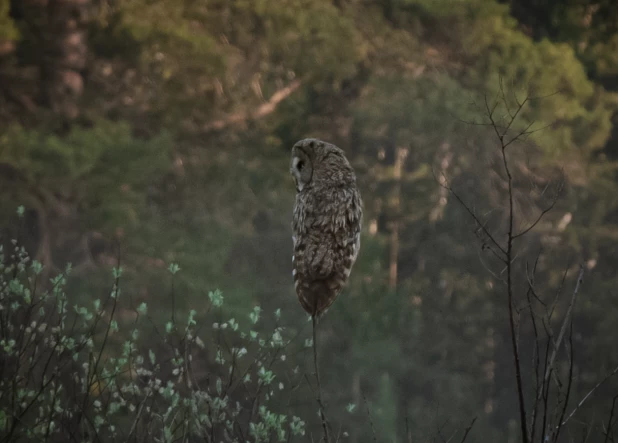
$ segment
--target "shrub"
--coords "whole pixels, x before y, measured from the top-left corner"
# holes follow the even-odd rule
[[[156,325],[149,316],[146,302],[134,307],[130,296],[121,293],[122,267],[114,267],[110,291],[103,297],[82,305],[65,291],[70,266],[47,282],[41,281],[43,266],[30,258],[23,247],[13,240],[10,253],[0,249],[0,433],[3,441],[256,441],[289,441],[305,435],[305,422],[288,411],[276,411],[282,395],[288,400],[302,379],[298,368],[290,369],[285,352],[291,340],[286,337],[287,329],[279,324],[280,312],[275,313],[275,326],[266,334],[260,331],[261,308],[257,306],[250,310],[244,330],[236,319],[222,320],[224,299],[220,290],[208,293],[207,318],[217,317],[206,328],[196,322],[197,312],[192,310],[182,321],[173,316],[165,325]],[[173,263],[169,268],[173,278],[180,268]]]

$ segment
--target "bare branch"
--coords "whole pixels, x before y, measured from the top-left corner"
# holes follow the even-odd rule
[[[495,134],[502,143],[503,137],[498,130],[498,126],[494,119],[493,114],[497,105],[499,105],[498,104],[497,100],[491,109],[490,110],[489,104],[487,100],[487,96],[485,94],[484,99],[485,106],[487,113],[488,117],[490,120],[491,126],[494,130]],[[508,130],[508,126],[506,129]]]
[[[514,213],[512,176],[510,171],[506,154],[506,146],[504,143],[504,136],[499,134],[497,128],[494,128],[501,144],[501,150],[504,168],[507,175],[509,205],[508,220],[509,225],[507,236],[506,261],[507,271],[507,293],[510,331],[515,371],[520,418],[521,431],[523,443],[528,443],[528,437],[527,420],[524,399],[524,391],[521,370],[521,366],[513,308],[513,291],[512,276],[514,220]]]
[[[561,424],[563,426],[570,420],[577,411],[587,400],[602,384],[618,372],[618,366],[616,366],[611,372],[591,389],[582,399],[572,411]]]
[[[527,96],[521,104],[518,103],[518,107],[507,125],[507,126],[501,135],[499,135],[499,139],[502,141],[505,136],[512,125],[516,119],[520,112],[528,101],[528,97]],[[517,139],[520,136],[516,136],[513,140]],[[528,128],[530,127],[529,125]]]
[[[569,367],[568,382],[561,412],[558,421],[558,425],[555,429],[553,437],[553,442],[558,442],[558,440],[562,427],[563,426],[559,424],[563,421],[568,405],[569,397],[572,389],[574,364],[574,352],[571,350],[569,358]],[[572,349],[573,339],[573,325],[571,321],[570,326],[569,345]]]
[[[552,354],[549,360],[548,367],[545,376],[545,381],[547,381],[549,377],[549,372],[553,367],[558,350],[562,342],[567,327],[570,323],[572,310],[581,284],[583,280],[584,269],[583,265],[580,265],[580,271],[577,280],[575,288],[572,294],[571,300],[563,321],[557,340],[554,344]]]
[[[607,427],[605,432],[605,436],[604,443],[606,443],[610,442],[610,437],[612,442],[614,441],[612,431],[612,427],[614,423],[614,416],[617,400],[618,402],[618,395],[616,395],[613,399],[611,408],[608,420]]]
[[[362,396],[364,401],[368,416],[370,427],[372,432],[373,440],[373,441],[377,443],[377,439],[372,419],[366,396],[363,394]]]
[[[516,117],[512,114],[508,105],[508,100],[507,100],[503,85],[503,78],[501,75],[499,78],[499,84],[500,90],[502,97],[503,103],[504,103],[510,118],[513,119]]]
[[[466,440],[469,433],[474,425],[476,420],[477,420],[477,417],[474,417],[469,426],[466,428],[462,439],[460,442],[460,443],[464,443]]]
[[[448,181],[444,182],[448,184],[439,184],[443,187],[449,191],[464,208],[468,213],[472,217],[479,227],[494,245],[497,248],[504,254],[506,255],[506,251],[497,241],[477,216],[448,183]],[[504,262],[506,260],[503,258],[499,258]]]
[[[516,239],[524,235],[532,230],[541,220],[548,212],[552,210],[557,202],[559,194],[563,187],[564,181],[562,181],[559,188],[556,193],[556,194],[549,206],[542,210],[541,214],[537,218],[531,225],[519,233],[514,235],[512,239]]]
[[[244,122],[250,119],[258,119],[274,112],[279,103],[286,99],[300,87],[302,83],[301,81],[297,79],[292,82],[287,86],[275,92],[270,99],[261,105],[256,109],[252,111],[247,111],[247,110],[234,113],[223,118],[214,121],[207,124],[202,127],[202,132],[207,132],[221,130],[231,125]]]
[[[530,426],[529,439],[532,443],[534,440],[536,429],[536,423],[538,414],[541,385],[539,381],[540,351],[538,328],[533,309],[531,295],[534,293],[532,281],[535,277],[539,259],[541,255],[541,251],[539,251],[534,264],[532,272],[532,280],[529,275],[527,262],[526,265],[526,274],[529,284],[529,288],[526,293],[526,297],[528,301],[529,313],[533,328],[534,338],[534,346],[532,364],[534,369],[535,387],[535,401],[531,411],[532,416]]]
[[[541,100],[552,97],[553,96],[559,94],[563,92],[563,91],[559,89],[551,93],[545,95],[535,96],[528,96],[527,99],[529,101]]]
[[[535,288],[534,286],[533,277],[532,280],[528,272],[527,265],[526,263],[526,277],[528,282],[529,288],[529,290],[534,297],[542,306],[546,308],[547,304],[543,301],[537,293]]]

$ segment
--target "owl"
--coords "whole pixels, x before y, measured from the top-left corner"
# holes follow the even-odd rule
[[[304,310],[314,318],[319,317],[334,301],[346,283],[360,248],[360,236],[362,220],[362,200],[357,186],[355,173],[342,150],[332,144],[316,139],[309,138],[299,141],[292,147],[290,171],[295,181],[297,190],[292,222],[293,234],[293,274],[297,296]]]

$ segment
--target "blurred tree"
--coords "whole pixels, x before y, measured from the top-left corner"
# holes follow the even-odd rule
[[[36,250],[35,258],[47,266],[49,272],[54,272],[69,260],[79,266],[94,267],[98,255],[110,253],[103,238],[110,239],[126,230],[129,225],[139,223],[140,206],[144,204],[146,189],[155,175],[164,172],[167,167],[171,140],[165,135],[147,141],[134,138],[127,124],[102,121],[91,128],[74,128],[64,137],[26,129],[16,125],[6,129],[1,138],[0,165],[4,173],[0,179],[3,189],[1,209],[5,217],[14,211],[16,202],[22,202],[34,211],[30,221],[36,232],[29,232],[28,245]]]
[[[564,171],[567,177],[563,199],[522,248],[522,261],[543,246],[555,252],[539,268],[550,289],[559,284],[564,267],[583,258],[597,261],[598,279],[590,278],[590,291],[604,294],[582,305],[580,339],[587,361],[578,362],[583,393],[614,360],[612,319],[618,318],[611,302],[616,239],[614,167],[602,150],[615,126],[616,98],[594,72],[613,75],[613,23],[592,11],[595,27],[577,28],[583,6],[521,2],[572,18],[573,30],[557,32],[571,21],[554,21],[552,32],[532,34],[517,5],[494,1],[398,0],[371,2],[353,0],[213,1],[168,0],[0,1],[0,207],[6,217],[19,203],[29,207],[25,219],[31,247],[48,266],[70,260],[84,272],[80,294],[102,283],[91,262],[107,264],[111,253],[110,238],[121,240],[127,292],[154,307],[153,316],[170,317],[169,282],[162,280],[160,269],[175,261],[184,269],[174,281],[176,310],[201,309],[205,292],[219,286],[227,296],[225,316],[246,316],[247,305],[259,304],[269,313],[282,308],[289,329],[303,342],[305,318],[292,291],[290,226],[293,187],[288,176],[289,147],[300,138],[316,135],[344,147],[357,170],[367,212],[362,250],[348,290],[324,320],[324,382],[331,421],[347,423],[351,441],[371,441],[362,399],[366,395],[377,432],[386,439],[402,439],[406,433],[434,435],[446,417],[463,424],[478,414],[477,441],[504,441],[516,412],[500,295],[483,264],[487,251],[474,248],[473,225],[440,185],[446,178],[497,227],[503,227],[504,185],[491,131],[487,131],[485,103],[503,95],[510,107],[528,95],[547,98],[530,100],[511,131],[542,128],[514,151],[519,209],[530,219],[544,206],[543,189]],[[315,405],[303,402],[297,408],[313,418]],[[288,357],[304,369],[303,354]],[[348,403],[357,404],[352,414],[345,411]]]
[[[88,52],[87,32],[88,16],[92,7],[92,2],[88,0],[70,0],[66,1],[44,0],[26,0],[22,1],[12,1],[10,14],[21,33],[18,51],[19,62],[36,68],[38,80],[38,90],[34,99],[37,103],[51,110],[65,125],[79,116],[79,101],[84,89],[84,71],[86,67]]]
[[[13,21],[10,16],[10,0],[3,0],[0,4],[0,36],[1,46],[0,55],[5,56],[14,49],[13,42],[16,39],[18,35],[17,29]]]

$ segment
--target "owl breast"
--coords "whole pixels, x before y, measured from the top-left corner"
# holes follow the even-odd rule
[[[360,237],[362,212],[360,196],[356,189],[330,189],[323,194],[298,192],[293,222],[294,237],[293,270],[296,292],[301,305],[308,314],[319,316],[332,304],[347,282],[360,248]]]

